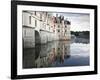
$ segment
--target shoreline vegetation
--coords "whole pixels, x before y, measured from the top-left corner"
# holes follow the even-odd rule
[[[90,38],[89,34],[90,36],[90,31],[75,31],[77,32],[71,31],[71,35],[73,35],[78,38],[84,38],[89,39]]]
[[[71,37],[72,41],[75,41],[77,43],[90,43],[90,31],[75,31],[77,32],[71,31]]]

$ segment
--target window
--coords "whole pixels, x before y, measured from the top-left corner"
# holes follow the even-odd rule
[[[58,52],[60,49],[61,48],[58,48]]]
[[[55,26],[54,24],[54,28],[55,30]]]
[[[60,32],[60,30],[57,31]]]
[[[36,16],[36,12],[35,10],[35,14]]]
[[[65,27],[66,28],[67,28],[66,24]]]
[[[37,20],[35,20],[35,27],[37,27]]]
[[[60,25],[58,25],[58,28],[60,28]]]
[[[31,16],[29,16],[29,24],[31,24]]]

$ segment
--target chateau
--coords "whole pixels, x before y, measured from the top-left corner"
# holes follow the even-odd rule
[[[71,22],[66,19],[65,20],[63,15],[59,15],[59,13],[56,14],[56,16],[52,15],[54,14],[50,12],[36,11],[23,11],[22,14],[22,27],[23,31],[21,32],[23,32],[22,37],[23,35],[23,44],[24,48],[28,48],[35,47],[36,44],[45,44],[45,43],[57,40],[70,40],[71,38],[70,30]]]

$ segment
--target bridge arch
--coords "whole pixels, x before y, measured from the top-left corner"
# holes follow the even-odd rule
[[[41,38],[39,33],[36,29],[35,31],[35,44],[38,45],[36,44],[41,44]]]

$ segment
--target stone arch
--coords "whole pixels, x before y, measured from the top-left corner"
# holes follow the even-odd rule
[[[37,59],[40,53],[41,49],[41,44],[40,46],[41,42],[41,39],[40,34],[36,29],[35,32],[35,59]]]
[[[37,44],[41,44],[41,38],[39,32],[35,30],[35,42],[36,46]]]

